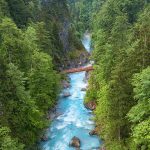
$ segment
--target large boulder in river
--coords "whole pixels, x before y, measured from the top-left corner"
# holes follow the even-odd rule
[[[48,141],[48,137],[45,135],[44,134],[41,138],[41,141],[45,142]]]
[[[88,109],[92,110],[92,111],[96,109],[96,102],[95,101],[91,101],[87,103],[85,103],[85,107]]]
[[[70,92],[64,92],[63,95],[63,97],[67,97],[71,96]]]
[[[79,138],[75,136],[71,139],[71,140],[69,144],[71,146],[76,148],[80,148],[81,143]]]
[[[84,88],[81,88],[81,91],[86,91],[88,89]]]

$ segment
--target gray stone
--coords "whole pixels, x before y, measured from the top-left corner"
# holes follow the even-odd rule
[[[71,140],[69,144],[71,146],[79,149],[81,144],[80,141],[80,139],[78,137],[74,136]]]

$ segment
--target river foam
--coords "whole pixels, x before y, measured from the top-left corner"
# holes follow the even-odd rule
[[[94,130],[94,123],[92,120],[93,115],[92,115],[91,111],[90,111],[85,108],[83,103],[85,95],[86,92],[81,91],[82,88],[86,86],[86,84],[83,80],[85,76],[85,72],[81,72],[81,73],[70,74],[71,82],[71,88],[66,90],[68,90],[72,94],[70,97],[64,98],[60,98],[56,111],[61,114],[52,122],[48,135],[50,140],[42,143],[42,149],[45,150],[73,150],[73,148],[69,147],[69,143],[73,136],[78,136],[81,141],[81,149],[84,150],[94,150],[95,148],[100,146],[101,142],[96,136],[90,136],[89,133],[93,128]]]

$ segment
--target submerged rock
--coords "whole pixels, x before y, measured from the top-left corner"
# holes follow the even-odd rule
[[[63,92],[63,97],[67,97],[71,96],[70,92],[65,92],[64,94]]]
[[[71,146],[77,148],[77,150],[79,150],[80,146],[81,142],[80,144],[80,139],[78,137],[74,136],[71,140],[69,144],[69,146]]]
[[[61,113],[55,112],[49,112],[49,115],[48,113],[47,119],[53,121],[53,120],[61,115]]]
[[[41,141],[45,142],[48,141],[48,137],[45,135],[44,134],[41,138]]]
[[[86,88],[82,88],[81,91],[86,91],[87,89]]]
[[[86,108],[92,110],[92,111],[96,109],[96,102],[95,101],[91,101],[85,104],[85,106]]]

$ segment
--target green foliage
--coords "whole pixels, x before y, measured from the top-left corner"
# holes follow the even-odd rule
[[[148,120],[146,120],[139,123],[134,127],[132,131],[133,131],[133,136],[132,134],[133,140],[135,142],[136,146],[136,148],[140,148],[141,150],[145,150],[150,148],[150,119]]]
[[[21,141],[21,142],[29,145],[35,142],[36,138],[36,137],[39,133],[34,131],[37,131],[42,128],[44,123],[43,123],[41,119],[41,115],[38,109],[35,104],[34,99],[31,98],[28,91],[25,90],[25,86],[24,85],[26,80],[27,79],[23,78],[23,73],[19,71],[17,67],[13,64],[9,64],[8,66],[8,70],[6,72],[7,79],[5,83],[5,90],[3,87],[3,98],[5,95],[5,100],[1,100],[3,109],[3,116],[6,121],[6,123],[12,131],[12,135],[18,137],[19,141]]]
[[[55,49],[52,42],[52,30],[51,32],[52,28],[52,26],[53,25],[49,24],[50,28],[49,26],[50,32],[47,28],[46,30],[46,26],[44,22],[40,22],[35,24],[34,25],[35,30],[36,28],[37,39],[37,43],[40,48],[43,51],[51,55],[52,57],[53,53],[53,49]]]
[[[4,16],[10,14],[8,12],[8,8],[7,4],[5,0],[1,0],[0,3],[0,22],[1,20]]]
[[[48,126],[49,121],[47,119],[47,111],[54,107],[58,96],[60,77],[54,69],[58,69],[59,67],[64,66],[65,61],[69,55],[74,55],[79,56],[77,52],[80,54],[80,50],[83,49],[81,43],[75,34],[75,29],[71,26],[68,8],[66,0],[59,1],[53,0],[42,1],[36,0],[0,0],[0,86],[0,123],[2,127],[0,131],[1,138],[0,143],[0,149],[5,150],[10,150],[35,149],[35,144],[40,138],[44,129]],[[78,50],[71,54],[70,50]]]
[[[100,6],[107,0],[87,0],[89,1],[85,0],[68,0],[69,8],[72,18],[72,20],[74,27],[76,30],[76,35],[81,38],[83,34],[86,30],[92,30],[93,28],[93,22],[95,19],[95,15],[96,17],[98,10],[99,12]]]
[[[1,127],[0,130],[0,138],[1,136],[0,143],[0,149],[3,150],[11,150],[9,149],[14,150],[23,150],[24,149],[24,145],[23,144],[19,144],[18,141],[19,140],[13,139],[11,138],[10,133],[10,129],[6,127]]]
[[[49,124],[45,116],[48,109],[52,108],[56,102],[59,86],[59,77],[53,69],[52,58],[47,54],[44,51],[40,45],[42,45],[44,39],[41,39],[41,41],[38,41],[38,36],[37,31],[34,27],[30,26],[25,30],[18,29],[16,25],[8,18],[4,18],[0,24],[0,35],[1,39],[0,50],[0,67],[1,65],[0,74],[0,82],[1,86],[0,91],[1,115],[2,113],[1,125],[10,127],[12,140],[15,136],[19,142],[24,144],[26,148],[32,147],[33,144],[40,138],[42,131]],[[14,148],[15,150],[15,143]],[[38,43],[41,42],[41,44]]]
[[[33,67],[29,76],[30,76],[30,92],[33,98],[34,97],[36,99],[36,103],[39,108],[42,112],[46,113],[50,107],[53,107],[56,102],[55,101],[57,97],[59,84],[58,80],[59,78],[55,71],[53,71],[53,68],[51,59],[47,54],[40,52],[35,52],[32,59],[32,67]]]
[[[133,81],[132,83],[134,87],[134,97],[137,102],[137,104],[133,107],[131,109],[128,114],[128,116],[130,120],[132,123],[132,133],[133,141],[135,142],[136,146],[136,147],[140,147],[142,149],[150,148],[150,120],[149,116],[150,112],[150,91],[149,93],[150,85],[150,67],[149,67],[145,69],[140,73],[134,75]]]
[[[57,96],[59,89],[59,82],[60,78],[54,68],[61,67],[67,56],[71,59],[78,57],[83,48],[78,38],[88,29],[93,29],[93,36],[95,47],[92,57],[95,61],[95,69],[91,75],[89,86],[85,102],[92,100],[97,101],[97,108],[95,112],[95,120],[101,136],[105,141],[106,148],[112,150],[124,150],[128,149],[135,150],[143,150],[150,149],[150,127],[149,117],[150,111],[150,80],[150,68],[148,67],[150,64],[149,50],[150,42],[150,3],[146,0],[84,0],[76,1],[72,0],[68,1],[73,24],[70,24],[68,12],[69,12],[66,0],[61,1],[57,0],[49,0],[40,2],[37,0],[0,0],[0,94],[0,114],[1,118],[0,122],[2,126],[0,129],[0,145],[2,150],[19,150],[32,148],[33,144],[39,139],[42,131],[48,124],[46,117],[47,110],[52,108],[56,104]],[[71,52],[75,49],[79,50]]]
[[[42,48],[46,47],[45,51],[52,56],[55,67],[60,69],[65,66],[67,65],[67,61],[71,61],[69,57],[68,59],[68,53],[72,52],[73,51],[79,50],[83,51],[84,49],[81,42],[77,36],[76,34],[76,30],[73,25],[71,21],[70,13],[68,9],[68,6],[66,0],[61,0],[61,2],[58,0],[48,0],[46,1],[42,1],[41,3],[41,7],[39,17],[42,22],[44,22],[44,24],[42,25],[38,24],[36,28],[38,29],[37,31],[40,39],[41,38],[45,38],[45,42],[43,44],[42,42],[43,46]],[[44,35],[44,34],[46,35],[42,37],[41,34]],[[78,56],[75,57],[78,58]]]
[[[29,40],[28,38],[26,41],[26,37],[25,37],[23,32],[19,29],[17,27],[12,21],[12,20],[8,18],[4,18],[2,21],[1,25],[0,23],[0,28],[1,34],[0,32],[1,40],[0,51],[3,58],[6,63],[14,63],[14,64],[19,66],[23,71],[27,71],[31,62],[30,62],[29,58],[30,58],[32,52],[31,47],[31,45],[29,45],[28,41],[31,41],[32,39]]]
[[[17,25],[19,27],[25,27],[27,25],[28,21],[28,20],[31,16],[31,15],[27,6],[24,0],[5,0],[7,1],[10,13],[10,14],[14,21]]]
[[[95,120],[101,136],[105,141],[106,148],[111,150],[130,149],[134,150],[141,149],[148,149],[149,143],[148,145],[149,131],[148,125],[149,107],[149,92],[150,88],[148,84],[149,84],[149,72],[144,71],[144,69],[150,65],[149,48],[149,43],[150,39],[149,33],[150,19],[148,19],[150,15],[149,13],[150,7],[149,3],[139,0],[130,1],[130,0],[125,1],[121,0],[108,0],[101,5],[100,4],[99,10],[95,10],[96,15],[93,21],[93,36],[94,40],[95,48],[93,52],[92,57],[95,61],[95,69],[91,76],[89,83],[89,87],[86,98],[85,102],[93,99],[97,101],[97,108],[95,112]],[[131,83],[133,75],[136,73],[141,72],[142,69],[144,73],[140,76],[139,75],[135,76],[133,84]],[[140,138],[140,135],[145,136],[145,138]],[[128,113],[130,120],[126,117]],[[142,99],[137,103],[138,99]],[[132,130],[132,137],[131,134],[131,128]],[[137,99],[135,102],[134,98]]]

